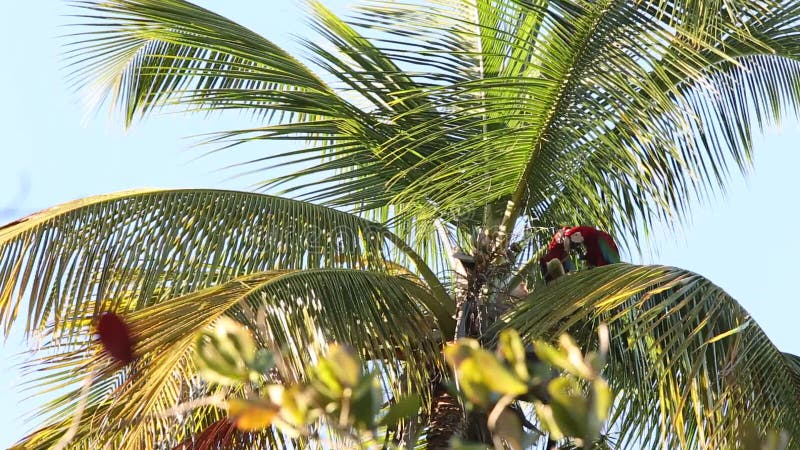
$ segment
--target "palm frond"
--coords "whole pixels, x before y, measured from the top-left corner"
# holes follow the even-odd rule
[[[639,232],[657,221],[684,218],[691,198],[705,195],[723,186],[730,161],[745,169],[749,161],[752,124],[773,120],[797,105],[797,2],[725,1],[501,1],[472,0],[392,3],[369,2],[347,23],[315,2],[313,26],[324,42],[305,41],[313,63],[345,87],[338,91],[322,83],[311,71],[268,41],[184,0],[111,2],[81,2],[101,31],[78,43],[77,54],[87,58],[81,79],[117,80],[103,88],[110,93],[115,83],[131,87],[133,95],[120,91],[113,96],[141,112],[168,99],[186,106],[218,109],[233,105],[269,115],[269,111],[298,114],[258,128],[221,132],[212,142],[233,144],[264,139],[306,141],[307,147],[258,158],[250,163],[296,166],[292,173],[263,182],[266,189],[287,185],[286,192],[331,205],[404,212],[395,218],[422,224],[420,235],[430,240],[433,221],[462,222],[488,204],[512,199],[514,214],[545,225],[586,221],[639,241]]]
[[[233,108],[255,110],[261,115],[272,116],[277,112],[301,119],[337,116],[336,111],[348,107],[316,75],[283,49],[254,32],[223,17],[191,3],[177,0],[158,1],[143,0],[73,1],[81,10],[80,17],[91,30],[79,35],[71,52],[76,83],[92,90],[100,102],[107,97],[122,110],[127,124],[137,116],[168,104],[183,104],[191,109],[214,110]]]
[[[515,328],[528,337],[552,337],[567,330],[583,340],[585,346],[595,345],[592,325],[602,321],[609,325],[612,337],[607,377],[619,395],[617,401],[619,438],[624,448],[664,446],[668,448],[736,448],[740,423],[751,420],[759,430],[787,431],[794,446],[800,439],[797,419],[800,415],[799,386],[795,359],[780,352],[744,309],[721,289],[703,277],[685,270],[661,266],[636,266],[622,263],[576,273],[537,290],[507,317],[503,325]]]
[[[546,201],[533,214],[539,218],[556,214],[556,224],[570,216],[587,217],[595,223],[608,222],[607,228],[632,231],[629,224],[639,222],[647,228],[653,220],[673,222],[687,213],[689,203],[695,195],[704,197],[725,184],[732,162],[743,171],[749,167],[754,126],[779,120],[784,113],[797,111],[798,97],[797,46],[787,44],[786,37],[797,35],[797,1],[781,2],[737,2],[718,5],[725,14],[710,20],[698,33],[691,16],[678,13],[678,5],[669,6],[656,15],[662,20],[643,20],[637,24],[636,16],[647,19],[658,10],[651,4],[644,3],[621,30],[624,34],[613,37],[591,70],[604,72],[589,79],[596,86],[588,92],[594,97],[583,102],[584,109],[569,116],[579,117],[601,113],[609,127],[569,139],[580,163],[571,162],[568,172],[575,177],[565,180],[563,189],[549,205]],[[650,52],[630,61],[640,65],[613,68],[608,65],[622,63],[643,50]],[[631,154],[627,161],[614,155],[621,149]],[[603,212],[585,204],[610,205]],[[569,124],[561,130],[579,129],[579,125]]]
[[[639,240],[639,229],[660,220],[685,217],[691,197],[722,187],[729,159],[746,168],[749,152],[749,125],[753,121],[740,111],[758,103],[758,109],[777,114],[788,105],[775,95],[796,84],[788,43],[794,34],[796,2],[639,2],[490,2],[466,1],[370,6],[358,23],[405,39],[385,43],[385,53],[421,67],[428,61],[449,60],[447,71],[458,74],[458,79],[427,88],[423,93],[443,113],[410,130],[396,151],[406,153],[440,135],[440,129],[463,133],[433,155],[441,164],[417,178],[394,201],[418,206],[414,217],[435,214],[446,217],[498,199],[511,198],[515,212],[544,224],[590,222]],[[742,103],[742,92],[727,80],[727,72],[747,66],[742,56],[771,57],[782,75],[767,79],[774,71],[743,70],[751,76],[746,92],[757,93]],[[731,96],[711,115],[701,112],[692,89],[729,92]],[[521,42],[516,32],[528,25],[537,32]],[[713,139],[716,124],[721,124],[723,139]]]
[[[137,359],[132,367],[120,372],[85,339],[83,347],[44,356],[35,367],[42,375],[42,386],[52,387],[56,379],[68,387],[80,382],[94,368],[101,368],[95,380],[88,406],[74,444],[80,448],[114,443],[115,448],[160,448],[153,435],[180,440],[182,436],[191,436],[192,428],[218,420],[220,412],[205,408],[191,421],[160,414],[182,403],[217,392],[198,380],[192,360],[192,349],[197,333],[223,315],[235,316],[252,329],[262,345],[280,352],[281,363],[276,382],[305,380],[309,370],[330,342],[345,342],[355,347],[364,359],[381,361],[380,367],[395,392],[424,389],[433,371],[438,370],[441,333],[434,313],[425,306],[432,298],[428,290],[413,280],[383,273],[349,269],[272,270],[243,276],[220,285],[207,288],[132,312],[127,318],[137,342],[135,348]],[[62,396],[48,405],[40,414],[51,413],[43,429],[28,437],[23,445],[41,447],[52,445],[70,424],[70,415],[80,394],[78,389]],[[263,434],[256,433],[248,439],[280,441],[274,430],[268,430]],[[263,307],[264,315],[246,313]]]
[[[144,190],[96,196],[67,203],[15,221],[0,228],[0,317],[7,333],[27,298],[26,330],[30,333],[44,330],[51,320],[54,326],[46,332],[53,338],[85,324],[70,322],[69,317],[85,317],[104,310],[133,310],[197,290],[223,283],[237,276],[267,270],[333,267],[386,270],[390,241],[400,241],[381,225],[335,210],[307,203],[258,194],[215,190]],[[450,301],[437,279],[417,255],[410,257],[443,306],[436,311],[449,318]]]
[[[78,34],[72,51],[77,82],[94,88],[97,95],[121,106],[128,124],[136,116],[166,105],[182,105],[190,111],[250,110],[266,123],[254,129],[218,131],[207,143],[225,147],[257,140],[287,140],[307,143],[305,148],[279,152],[244,163],[262,170],[277,166],[296,168],[292,174],[262,181],[263,189],[285,188],[280,193],[302,194],[307,200],[323,200],[330,206],[383,207],[406,183],[401,180],[388,183],[396,174],[425,161],[420,152],[397,155],[381,147],[417,119],[389,123],[401,112],[420,103],[409,99],[394,104],[398,97],[394,92],[419,91],[418,86],[379,51],[323,6],[315,4],[316,17],[315,26],[329,46],[310,41],[305,42],[313,54],[313,63],[344,83],[348,90],[335,91],[303,64],[267,39],[216,14],[185,1],[121,0],[112,2],[76,1],[88,31]],[[357,93],[353,101],[345,100],[347,93]]]

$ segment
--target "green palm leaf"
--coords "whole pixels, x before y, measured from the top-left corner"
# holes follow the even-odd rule
[[[420,205],[414,217],[468,210],[471,206],[495,199],[512,198],[514,215],[530,216],[546,224],[589,222],[630,234],[636,243],[640,225],[648,226],[656,219],[684,217],[689,200],[721,185],[729,158],[746,168],[749,152],[750,121],[740,110],[751,104],[765,105],[776,116],[796,103],[796,95],[784,87],[796,85],[796,71],[792,68],[796,52],[783,44],[794,34],[794,1],[762,5],[758,2],[692,2],[688,5],[659,2],[523,2],[441,1],[429,6],[408,5],[370,6],[358,23],[405,38],[389,41],[398,48],[392,54],[422,66],[438,57],[453,63],[446,69],[459,75],[457,80],[427,89],[425,95],[448,112],[411,130],[399,151],[412,151],[442,130],[476,130],[440,149],[441,164],[416,181],[395,200]],[[746,91],[738,90],[727,76],[732,70],[746,66],[736,59],[743,55],[768,55],[773,61],[769,71],[749,71]],[[535,43],[519,41],[516,33],[525,22],[536,26]],[[713,140],[715,122],[725,128],[720,135],[741,136],[731,140]],[[742,28],[741,18],[766,10],[763,17]],[[719,108],[711,116],[702,111],[716,103],[735,106]],[[471,39],[480,44],[453,47],[452,43]],[[693,89],[702,87],[707,98],[698,100]],[[422,203],[421,197],[441,208],[437,211]],[[481,63],[481,58],[497,58],[503,62]],[[747,104],[747,91],[758,94]],[[484,66],[500,67],[494,70],[475,70]],[[780,90],[781,85],[786,97],[774,97]],[[781,74],[767,81],[766,73]]]
[[[88,407],[74,442],[80,448],[114,443],[115,448],[158,448],[153,436],[171,436],[178,440],[190,435],[198,420],[184,421],[158,414],[180,403],[216,392],[198,381],[191,355],[196,334],[222,315],[233,315],[254,330],[268,330],[267,334],[255,333],[262,345],[278,350],[283,361],[278,380],[303,380],[319,355],[330,342],[347,342],[354,346],[365,360],[382,361],[380,366],[395,393],[404,392],[412,385],[424,390],[433,370],[438,368],[441,337],[435,317],[425,305],[431,301],[431,293],[415,281],[378,272],[346,269],[313,269],[262,272],[238,277],[224,284],[204,289],[132,312],[128,317],[133,335],[137,337],[135,352],[138,359],[131,368],[119,373],[103,356],[85,345],[78,351],[73,349],[44,356],[35,367],[42,375],[42,385],[51,387],[57,379],[66,386],[81,382],[91,368],[103,367],[96,379]],[[46,427],[26,438],[25,446],[42,447],[53,445],[70,423],[70,417],[79,395],[77,389],[53,401],[39,414],[51,413]],[[210,421],[217,420],[213,410],[203,409],[198,416]],[[264,308],[263,316],[243,312]]]
[[[735,448],[740,429],[737,424],[750,419],[760,431],[785,430],[794,444],[800,441],[800,429],[796,418],[800,416],[800,386],[798,382],[796,357],[782,354],[742,307],[721,289],[703,277],[685,270],[661,266],[636,266],[622,263],[577,273],[537,290],[507,317],[503,326],[513,327],[529,337],[551,337],[567,330],[584,339],[583,345],[592,345],[592,325],[604,320],[610,327],[612,342],[607,377],[619,394],[616,407],[620,415],[617,423],[623,448],[666,446],[670,448]]]
[[[155,108],[168,104],[183,103],[199,109],[257,108],[263,113],[266,108],[306,118],[327,116],[346,105],[337,101],[331,90],[317,77],[297,60],[278,46],[250,30],[196,5],[181,1],[144,1],[120,0],[108,2],[73,1],[85,11],[80,17],[95,26],[88,40],[78,42],[80,54],[74,57],[74,77],[80,85],[93,89],[101,101],[107,96],[123,110],[127,123]]]
[[[209,190],[182,190],[170,191],[147,190],[97,196],[64,204],[21,219],[0,228],[0,317],[7,333],[19,312],[23,298],[28,297],[27,331],[43,330],[52,320],[54,337],[84,325],[68,318],[82,318],[104,310],[133,310],[224,282],[241,275],[266,270],[333,267],[388,270],[385,254],[391,240],[410,256],[436,294],[440,306],[433,308],[444,326],[451,321],[452,305],[444,290],[422,260],[382,226],[342,212],[311,204],[258,194]]]
[[[392,190],[386,183],[397,173],[423,161],[420,155],[390,155],[380,147],[403,129],[388,123],[397,113],[397,107],[385,108],[394,97],[390,92],[415,89],[415,84],[375,49],[321,5],[316,5],[318,25],[334,44],[352,56],[364,54],[355,61],[345,61],[312,43],[308,43],[317,56],[315,63],[335,75],[344,70],[339,77],[371,104],[361,106],[345,99],[300,62],[270,41],[245,28],[209,11],[185,1],[121,0],[109,2],[74,2],[86,12],[82,16],[92,30],[74,43],[75,79],[124,109],[127,124],[136,116],[166,105],[184,105],[191,111],[247,109],[264,120],[265,126],[254,129],[222,131],[210,142],[229,144],[264,139],[304,141],[312,143],[307,148],[270,155],[250,162],[260,164],[274,160],[281,166],[304,164],[292,176],[265,180],[264,187],[278,186],[292,180],[312,178],[311,189],[301,183],[287,188],[287,193],[303,189],[308,199],[326,199],[328,204],[366,207],[382,206],[407,183],[401,182]],[[318,162],[310,167],[305,163],[310,160]]]
[[[265,116],[265,127],[221,132],[217,138],[235,143],[265,139],[307,141],[307,148],[258,158],[253,163],[276,159],[280,165],[305,164],[295,172],[265,182],[265,188],[292,182],[288,190],[331,205],[393,209],[421,226],[418,235],[430,240],[433,219],[464,223],[485,205],[513,200],[507,225],[521,215],[544,225],[587,221],[638,240],[640,230],[660,219],[684,218],[690,198],[721,187],[730,161],[747,168],[752,124],[776,118],[798,103],[797,85],[796,2],[637,2],[440,0],[386,5],[370,2],[347,24],[316,2],[314,26],[326,43],[304,42],[312,53],[312,63],[346,87],[337,91],[323,84],[315,74],[264,38],[188,2],[173,0],[166,2],[121,0],[112,2],[78,2],[103,31],[77,43],[76,54],[85,57],[77,78],[105,80],[100,90],[141,114],[166,101],[202,109],[246,108]],[[272,117],[273,112],[288,112],[299,115]]]

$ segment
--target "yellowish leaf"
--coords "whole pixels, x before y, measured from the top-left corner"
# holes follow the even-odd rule
[[[278,406],[269,402],[260,400],[234,399],[228,400],[228,414],[235,422],[236,426],[239,430],[249,432],[262,430],[270,426],[280,410]]]

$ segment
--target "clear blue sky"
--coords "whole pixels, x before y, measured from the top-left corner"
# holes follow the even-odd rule
[[[79,97],[68,88],[61,60],[63,25],[70,23],[63,1],[40,2],[7,2],[0,18],[0,42],[4,42],[3,68],[0,72],[0,135],[3,139],[0,163],[0,222],[4,223],[17,217],[73,198],[138,187],[195,187],[246,188],[255,178],[227,179],[236,172],[217,172],[221,168],[267,148],[258,146],[194,160],[203,151],[191,148],[188,136],[242,125],[246,118],[235,115],[210,117],[171,115],[155,116],[125,132],[120,121],[111,119],[105,110],[88,117]],[[800,127],[796,119],[785,122],[781,129],[769,129],[755,144],[755,170],[745,179],[736,176],[730,185],[727,196],[695,210],[692,222],[685,228],[681,238],[654,236],[652,247],[660,253],[637,262],[669,264],[693,270],[708,277],[738,299],[782,350],[800,355],[800,335],[797,322],[800,311],[794,265],[800,254],[799,224],[800,162]],[[252,28],[279,43],[288,45],[290,33],[304,34],[301,10],[293,0],[262,2],[208,0],[199,3]],[[31,407],[23,403],[18,369],[21,336],[15,332],[0,349],[0,398],[5,402],[0,411],[0,449],[11,445],[28,427],[18,418]],[[324,1],[335,11],[342,11],[347,1]]]

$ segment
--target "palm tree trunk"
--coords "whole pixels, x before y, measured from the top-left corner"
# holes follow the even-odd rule
[[[450,248],[450,260],[456,275],[456,290],[455,297],[457,314],[455,340],[464,337],[486,340],[484,333],[503,311],[503,304],[508,298],[508,276],[517,253],[510,253],[509,239],[505,227],[514,228],[514,223],[504,223],[513,205],[507,196],[486,205],[484,213],[485,228],[480,230],[474,243],[471,261],[467,264],[457,259]],[[468,441],[491,444],[492,440],[485,413],[466,413],[458,399],[447,391],[445,385],[434,386],[427,449],[447,449],[453,436],[459,436]],[[451,243],[447,231],[439,224],[438,230],[445,243]],[[495,261],[506,261],[499,266],[495,266]]]
[[[429,427],[427,438],[427,450],[438,450],[450,448],[450,441],[452,437],[463,434],[465,422],[463,415],[463,410],[457,398],[449,393],[445,387],[440,384],[435,387],[431,408]]]
[[[450,448],[450,441],[455,435],[467,441],[491,444],[491,434],[488,429],[486,415],[478,412],[466,413],[458,398],[450,393],[445,385],[440,383],[433,387],[434,394],[432,400],[427,443],[427,449],[432,450]],[[484,329],[496,318],[494,314],[486,314],[492,309],[487,307],[487,297],[483,289],[487,281],[486,274],[491,272],[487,256],[476,252],[471,263],[463,265],[459,260],[455,265],[457,275],[456,286],[456,299],[457,311],[455,340],[465,337],[480,338]]]

